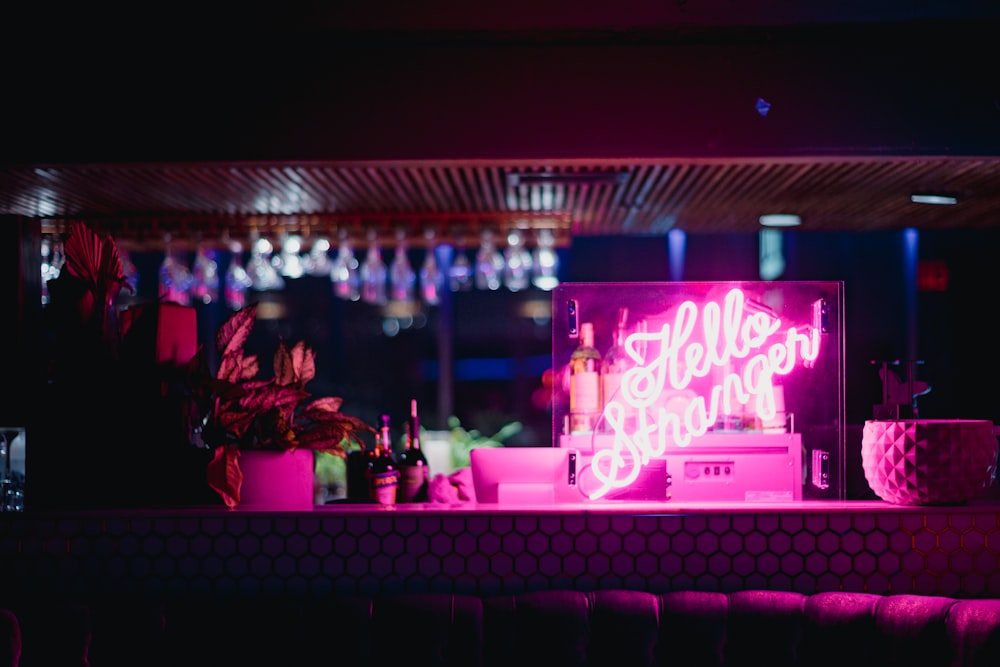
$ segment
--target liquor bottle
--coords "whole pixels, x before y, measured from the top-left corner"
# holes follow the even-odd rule
[[[631,367],[632,363],[625,350],[626,329],[628,317],[628,307],[621,307],[618,311],[618,318],[616,327],[612,334],[612,342],[602,359],[601,374],[603,402],[605,406],[612,401],[616,402],[624,406],[623,419],[634,413],[635,409],[627,404],[620,392],[623,374]],[[623,422],[621,426],[627,426]]]
[[[569,421],[571,434],[592,433],[598,424],[602,408],[600,378],[601,354],[594,346],[594,330],[592,322],[582,322],[580,329],[579,345],[573,352],[570,359]]]
[[[373,476],[377,467],[377,463],[381,456],[382,446],[382,434],[380,430],[377,430],[374,435],[374,442],[373,447],[369,450],[364,450],[365,479],[366,485],[365,495],[371,500],[375,500]]]
[[[411,403],[411,412],[408,424],[404,448],[399,457],[400,483],[399,492],[400,502],[426,502],[430,478],[428,461],[420,447],[419,422],[415,398]]]
[[[376,449],[379,455],[371,461],[369,469],[370,491],[370,498],[381,504],[395,504],[397,500],[397,494],[399,482],[399,470],[392,449],[392,443],[388,415],[382,415],[382,425],[376,439]]]
[[[378,442],[377,436],[375,446],[369,447],[362,444],[361,448],[349,451],[346,458],[346,471],[347,493],[348,499],[359,502],[371,499],[371,485],[370,474],[371,464],[377,453],[376,447]]]

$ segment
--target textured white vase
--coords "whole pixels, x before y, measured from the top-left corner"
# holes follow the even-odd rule
[[[868,420],[864,425],[862,441],[862,464],[867,483],[879,497],[894,504],[907,505],[959,504],[984,496],[993,484],[996,473],[998,442],[993,423],[987,420],[910,420]]]
[[[314,456],[312,450],[299,449],[292,451],[249,450],[240,452],[239,463],[243,478],[237,509],[272,510],[310,510],[314,503]]]

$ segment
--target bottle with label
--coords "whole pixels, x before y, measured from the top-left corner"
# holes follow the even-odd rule
[[[411,412],[408,424],[404,448],[399,457],[400,484],[399,489],[400,502],[423,502],[427,500],[430,477],[428,461],[420,446],[419,423],[416,400],[411,400]]]
[[[387,415],[382,415],[382,425],[376,437],[376,450],[378,454],[369,464],[370,498],[381,504],[395,504],[397,500],[397,495],[399,483],[399,470],[392,449],[392,443],[389,422],[391,418]]]
[[[597,426],[602,410],[600,375],[602,354],[594,347],[594,330],[592,322],[582,322],[580,329],[579,345],[573,352],[570,359],[569,414],[570,434],[592,433]]]
[[[635,408],[626,402],[620,392],[623,375],[632,365],[632,361],[628,356],[625,349],[626,330],[628,317],[628,307],[621,307],[618,311],[617,325],[612,334],[612,342],[602,359],[601,374],[603,403],[605,406],[612,401],[619,403],[624,407],[623,414],[624,421],[630,416],[634,416]],[[624,422],[622,426],[627,426]]]

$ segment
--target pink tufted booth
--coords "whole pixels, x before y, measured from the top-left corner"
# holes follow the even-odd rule
[[[87,601],[63,600],[5,601],[0,590],[3,665],[17,665],[16,651],[23,649],[19,667],[90,667],[228,666],[452,665],[457,667],[676,666],[944,667],[1000,665],[1000,600],[835,592],[807,594],[774,591],[706,592],[682,591],[657,594],[631,590],[571,591],[547,590],[487,597],[460,594],[414,593],[380,596],[159,598],[115,596]]]

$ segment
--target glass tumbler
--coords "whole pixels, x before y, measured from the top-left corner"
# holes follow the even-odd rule
[[[7,512],[24,511],[25,465],[25,437],[26,431],[24,427],[0,427],[0,511]]]

